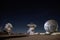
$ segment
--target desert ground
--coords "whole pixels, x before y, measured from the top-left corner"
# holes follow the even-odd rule
[[[33,35],[31,36],[21,36],[17,37],[17,36],[12,37],[0,38],[3,40],[60,40],[60,35]]]

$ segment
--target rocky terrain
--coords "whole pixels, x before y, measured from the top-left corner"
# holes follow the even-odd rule
[[[32,36],[20,36],[8,37],[2,39],[4,40],[60,40],[60,35],[34,35]]]

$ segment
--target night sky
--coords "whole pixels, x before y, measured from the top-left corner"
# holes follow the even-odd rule
[[[52,19],[56,20],[58,22],[59,26],[59,32],[60,30],[60,3],[58,2],[22,2],[14,0],[10,0],[6,1],[6,0],[1,3],[0,12],[0,28],[1,26],[4,27],[6,23],[10,22],[13,26],[13,32],[22,33],[23,33],[27,32],[28,28],[26,25],[31,22],[35,23],[37,26],[35,30],[35,32],[45,32],[44,28],[44,24],[47,20]]]

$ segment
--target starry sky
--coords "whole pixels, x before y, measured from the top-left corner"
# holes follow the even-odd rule
[[[6,1],[6,0],[1,3],[0,14],[0,28],[1,26],[4,27],[6,23],[10,22],[13,26],[13,32],[22,33],[28,32],[27,31],[28,29],[27,24],[31,22],[35,23],[37,26],[35,30],[35,32],[45,32],[44,28],[44,24],[47,20],[52,19],[56,20],[57,21],[59,26],[58,30],[60,31],[60,3],[58,2],[22,2],[14,0],[10,0]]]

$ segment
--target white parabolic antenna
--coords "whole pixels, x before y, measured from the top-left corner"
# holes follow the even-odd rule
[[[5,26],[5,30],[8,32],[12,32],[11,31],[13,27],[11,23],[7,23]]]
[[[44,25],[44,30],[45,28],[46,33],[54,32],[58,31],[58,24],[56,20],[50,20],[46,21]]]

